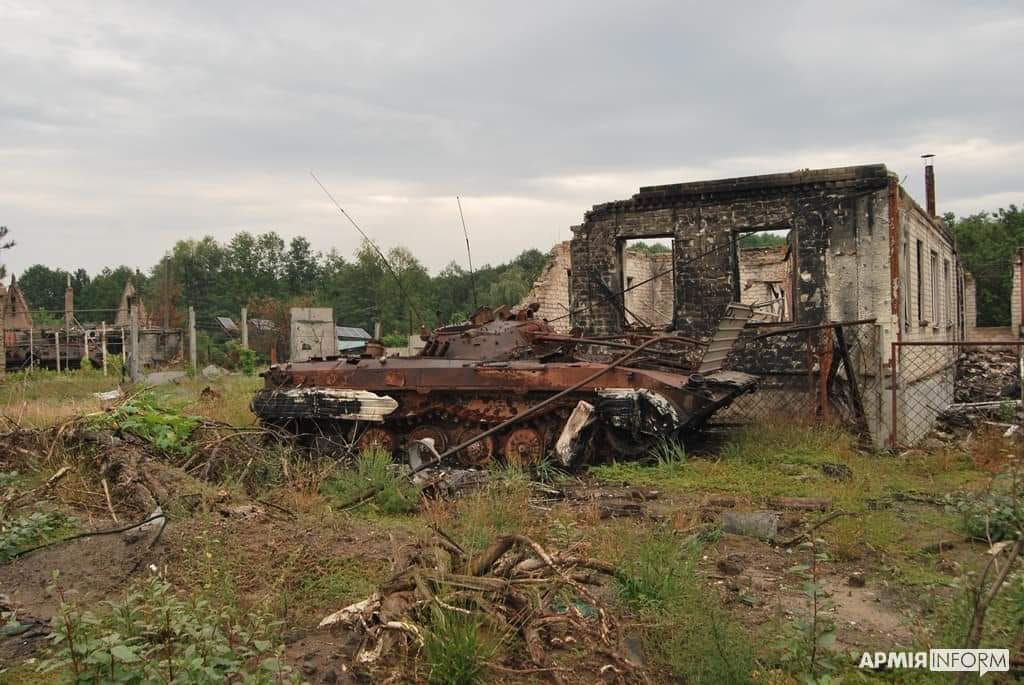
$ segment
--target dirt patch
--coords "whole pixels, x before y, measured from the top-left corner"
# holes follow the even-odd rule
[[[809,551],[781,549],[748,537],[726,534],[715,544],[707,548],[702,561],[702,567],[722,593],[724,601],[733,607],[735,616],[747,625],[754,627],[808,613],[808,597],[801,592],[802,579],[789,570],[794,566],[808,560]],[[900,611],[896,597],[873,586],[869,581],[865,587],[855,588],[847,586],[847,579],[859,570],[857,565],[826,563],[820,569],[825,581],[825,588],[835,606],[829,616],[837,626],[837,642],[840,648],[858,648],[884,644],[910,646],[914,632]]]

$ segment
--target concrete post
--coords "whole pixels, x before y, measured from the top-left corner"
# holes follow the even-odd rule
[[[196,327],[194,307],[189,305],[188,314],[189,348],[190,367],[193,372],[197,371]]]
[[[34,330],[30,325],[29,332],[29,371],[31,372],[34,367]]]
[[[132,382],[138,381],[140,377],[139,325],[138,300],[135,295],[129,299],[129,312],[131,352],[129,371],[129,377]]]
[[[243,349],[249,349],[248,338],[247,311],[247,306],[241,306],[241,344]]]
[[[108,375],[108,361],[107,338],[106,325],[104,320],[101,324],[101,349],[102,369],[104,377]]]
[[[55,344],[56,370],[59,373],[61,370],[60,340],[60,334],[59,330],[54,332]]]

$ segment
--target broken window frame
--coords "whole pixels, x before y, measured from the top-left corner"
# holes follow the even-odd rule
[[[931,294],[931,325],[937,328],[940,326],[941,314],[941,297],[938,270],[939,272],[939,253],[934,249],[930,251],[930,259],[929,263]]]
[[[619,304],[624,326],[631,327],[649,325],[655,329],[667,327],[675,330],[676,322],[677,296],[676,284],[675,261],[677,238],[673,232],[647,235],[635,235],[629,234],[617,236],[617,252],[619,272]],[[671,267],[666,275],[671,279],[671,309],[668,321],[648,322],[641,322],[630,320],[634,317],[627,308],[627,287],[631,293],[635,280],[626,276],[626,253],[630,243],[658,241],[666,239],[670,240]]]
[[[923,257],[924,245],[922,240],[917,239],[915,248],[916,252],[916,268],[915,272],[916,288],[916,310],[918,325],[923,326],[927,324],[923,317],[924,312],[923,307]]]
[[[741,236],[762,233],[786,232],[787,250],[786,261],[791,263],[789,282],[789,302],[786,301],[787,293],[783,291],[783,315],[778,321],[766,322],[771,324],[792,323],[799,323],[798,290],[798,280],[799,266],[798,253],[799,237],[797,228],[788,224],[783,225],[734,228],[731,233],[731,253],[733,277],[733,285],[734,301],[743,302],[743,284],[741,280],[740,262]],[[779,283],[785,284],[785,281],[772,280],[774,281],[763,281],[764,285]]]
[[[953,303],[951,276],[951,264],[949,259],[944,259],[943,264],[945,303],[945,324],[947,329],[953,327],[952,303]]]

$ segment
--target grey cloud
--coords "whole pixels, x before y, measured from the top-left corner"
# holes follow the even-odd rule
[[[974,140],[986,141],[980,153],[938,160],[940,198],[969,212],[975,199],[1024,193],[1020,173],[998,152],[1024,143],[1020,116],[1024,98],[1016,84],[1024,50],[1019,38],[1024,10],[1011,2],[805,3],[579,2],[549,3],[199,3],[10,3],[0,8],[0,22],[11,30],[0,51],[5,87],[0,103],[0,217],[21,240],[10,266],[18,270],[36,261],[95,269],[112,261],[147,267],[177,239],[246,229],[308,234],[318,248],[348,250],[352,242],[306,174],[315,168],[384,244],[407,244],[435,269],[454,256],[447,242],[427,237],[458,229],[445,204],[456,192],[465,195],[481,257],[495,262],[529,246],[545,248],[579,219],[590,204],[623,196],[675,169],[757,173],[822,163],[888,162],[916,189],[919,153]],[[605,174],[617,179],[610,185],[575,188],[537,180]],[[388,205],[370,197],[386,195],[405,199]]]

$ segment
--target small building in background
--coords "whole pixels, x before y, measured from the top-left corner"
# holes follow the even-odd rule
[[[343,326],[335,326],[336,338],[337,343],[336,348],[338,354],[343,355],[356,355],[361,354],[365,351],[367,342],[371,339],[371,335],[367,331],[359,327]]]
[[[292,307],[290,311],[290,361],[295,362],[318,358],[332,357],[337,355],[336,328],[333,315],[333,309],[318,307]],[[254,325],[255,320],[249,322]]]

